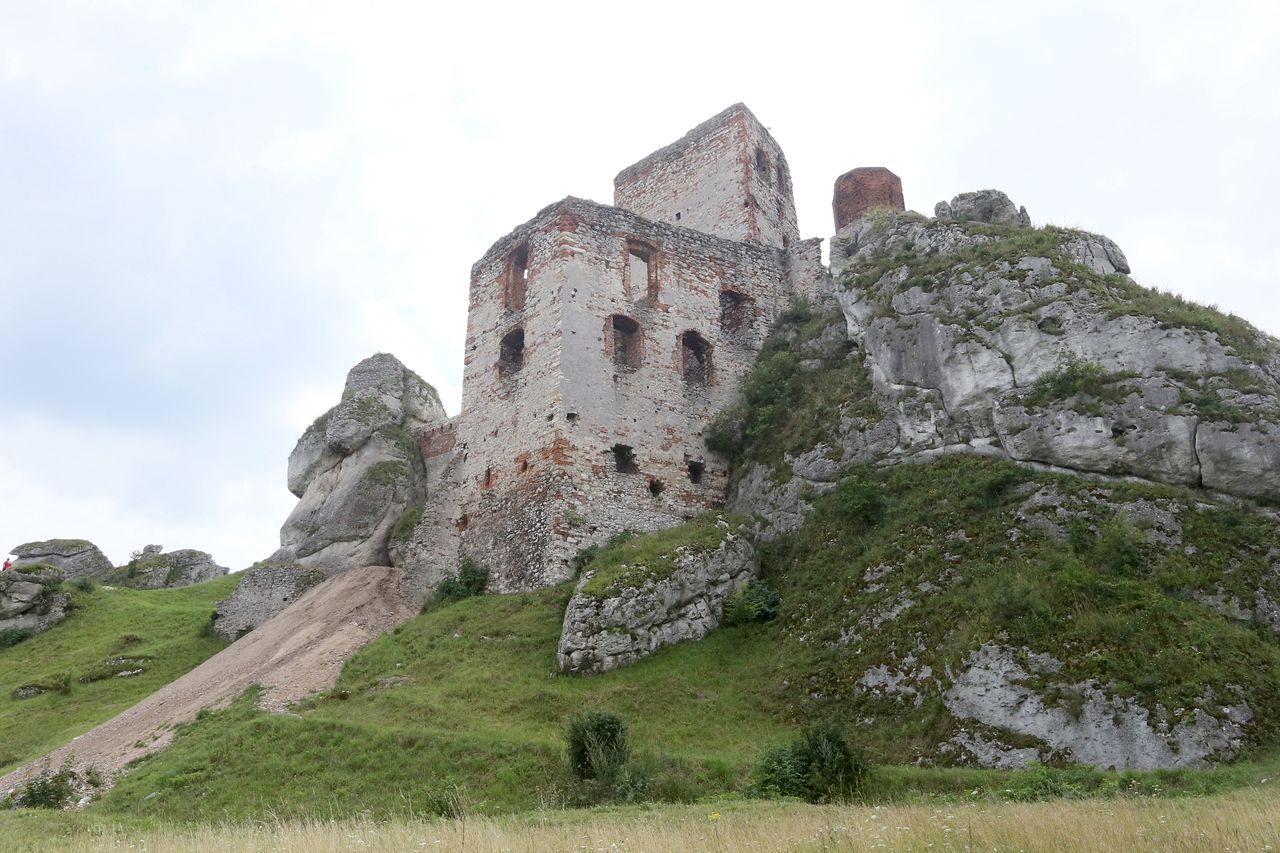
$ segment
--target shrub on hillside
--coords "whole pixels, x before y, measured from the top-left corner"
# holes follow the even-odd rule
[[[427,606],[434,604],[441,604],[483,594],[489,579],[489,569],[469,557],[461,561],[457,575],[446,578],[437,586]]]
[[[91,593],[96,590],[97,584],[94,578],[85,576],[71,581],[72,586],[81,592],[86,593]]]
[[[780,601],[779,594],[761,580],[751,580],[734,590],[725,600],[723,611],[723,624],[733,626],[757,622],[767,622],[777,617]]]
[[[629,759],[629,747],[626,723],[615,714],[599,711],[589,711],[572,717],[566,735],[570,770],[577,779],[602,779],[612,777]]]
[[[32,636],[32,632],[28,629],[12,628],[7,628],[0,631],[0,649],[10,648],[17,645]]]
[[[572,718],[566,733],[569,771],[574,781],[568,796],[569,804],[583,806],[609,802],[635,802],[649,799],[653,786],[649,774],[631,762],[626,722],[615,714],[598,711],[587,711]]]
[[[766,751],[756,771],[756,789],[761,795],[774,797],[783,796],[798,797],[812,803],[830,802],[847,800],[864,791],[871,768],[858,751],[854,750],[836,727],[827,725],[809,727],[792,743]]]
[[[16,804],[22,807],[60,809],[70,804],[75,796],[75,784],[79,778],[69,766],[65,765],[59,770],[54,772],[47,769],[26,785],[16,798]]]

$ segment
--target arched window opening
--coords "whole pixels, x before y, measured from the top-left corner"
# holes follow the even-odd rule
[[[500,344],[499,371],[500,376],[509,376],[519,371],[524,366],[525,342],[524,328],[516,328],[503,337]]]
[[[525,303],[529,271],[529,248],[527,244],[521,244],[510,255],[507,266],[504,299],[505,306],[510,310],[523,310]]]
[[[680,349],[681,369],[684,381],[691,385],[705,385],[710,383],[712,372],[711,346],[698,332],[688,331],[680,335]]]
[[[641,328],[636,321],[624,315],[612,315],[608,322],[607,350],[611,350],[611,355],[615,368],[620,371],[631,371],[640,367],[642,352],[642,337]]]
[[[752,317],[752,304],[750,299],[737,291],[729,290],[722,290],[719,295],[720,315],[720,326],[722,330],[729,332],[735,332],[745,329],[750,325]]]
[[[656,300],[658,293],[657,266],[656,250],[651,245],[630,239],[627,244],[628,254],[628,265],[629,291],[632,299],[644,298],[650,301]]]

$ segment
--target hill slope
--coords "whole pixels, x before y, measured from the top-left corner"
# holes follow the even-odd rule
[[[98,587],[89,593],[70,587],[73,610],[64,622],[11,648],[0,651],[0,773],[62,745],[160,688],[227,645],[206,629],[215,602],[228,594],[240,580],[233,576],[170,591]],[[24,700],[15,698],[14,691],[24,685],[41,684],[56,688],[65,682],[65,692],[57,688]],[[116,677],[117,672],[144,670],[130,677]]]

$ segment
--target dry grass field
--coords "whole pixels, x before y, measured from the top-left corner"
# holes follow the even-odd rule
[[[883,850],[940,851],[1263,851],[1280,849],[1280,795],[1258,789],[1208,797],[1054,801],[1035,803],[875,806],[809,806],[795,803],[728,801],[716,806],[667,806],[571,812],[542,812],[510,817],[390,822],[354,821],[286,822],[137,830],[79,822],[78,817],[48,814],[37,821],[0,821],[0,829],[18,849],[72,851],[124,850],[153,851],[296,851],[300,853],[351,851],[506,851],[528,853],[551,851],[646,851],[684,853],[691,851],[848,851]],[[71,817],[74,829],[57,826],[59,817]]]

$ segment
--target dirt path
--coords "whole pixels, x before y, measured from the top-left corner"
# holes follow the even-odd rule
[[[319,584],[278,615],[205,662],[132,707],[48,755],[0,778],[0,796],[48,767],[58,768],[69,762],[79,770],[92,766],[109,779],[134,758],[163,749],[171,740],[176,725],[193,719],[202,708],[222,708],[254,682],[262,685],[261,706],[277,711],[284,710],[290,702],[334,685],[343,665],[361,646],[416,614],[419,607],[400,590],[398,570],[382,567],[369,567],[342,572]]]

